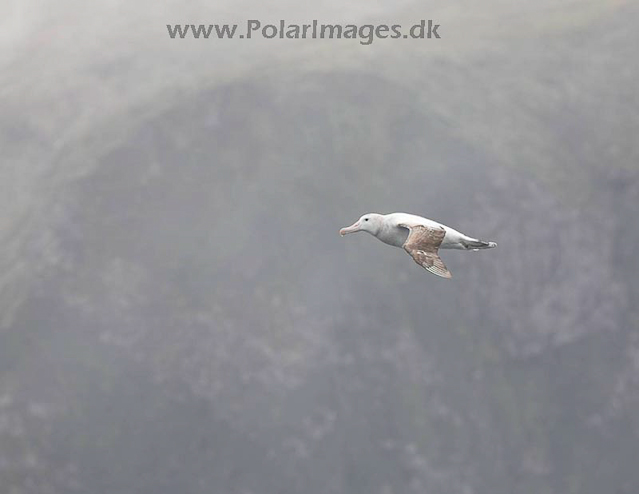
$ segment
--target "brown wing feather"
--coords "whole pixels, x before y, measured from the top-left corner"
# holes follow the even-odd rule
[[[403,246],[407,253],[414,259],[416,263],[435,275],[445,278],[452,278],[451,274],[437,253],[446,233],[443,228],[432,228],[421,225],[414,226],[400,225],[411,230]]]

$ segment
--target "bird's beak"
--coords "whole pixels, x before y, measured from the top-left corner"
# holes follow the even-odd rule
[[[348,227],[342,228],[339,232],[341,236],[343,236],[347,234],[356,232],[360,231],[360,222],[358,221],[352,225]]]

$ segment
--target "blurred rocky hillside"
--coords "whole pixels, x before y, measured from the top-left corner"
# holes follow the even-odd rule
[[[451,2],[352,3],[347,8],[331,1],[304,8],[296,4],[203,3],[104,2],[96,6],[68,0],[58,3],[6,4],[0,43],[0,488],[10,494],[134,493],[307,494],[341,493],[588,494],[639,492],[639,165],[639,122],[637,5],[632,2]],[[408,24],[425,17],[441,22],[441,41],[376,40],[370,47],[343,40],[301,42],[170,40],[166,23],[231,22],[250,18]],[[500,244],[497,249],[480,253],[443,252],[454,278],[449,283],[420,270],[407,256],[364,235],[340,238],[337,231],[365,212],[411,211]]]

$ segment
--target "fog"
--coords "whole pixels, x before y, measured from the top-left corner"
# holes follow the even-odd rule
[[[267,4],[251,1],[167,2],[0,0],[0,492],[11,494],[449,494],[633,494],[639,491],[639,112],[638,4],[630,1],[366,1]],[[337,231],[367,212],[415,212],[500,246],[481,252],[442,251],[453,280],[439,279],[420,268],[403,252],[362,233],[341,238]],[[426,18],[438,23],[440,39],[374,39],[367,46],[354,39],[170,39],[166,24],[238,23],[241,30],[250,18],[266,23],[400,24],[406,29]]]

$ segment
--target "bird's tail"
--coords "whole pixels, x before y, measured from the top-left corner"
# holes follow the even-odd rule
[[[463,241],[463,243],[466,249],[473,250],[486,249],[493,248],[497,246],[496,242],[489,241],[485,241],[477,239],[468,238]]]

